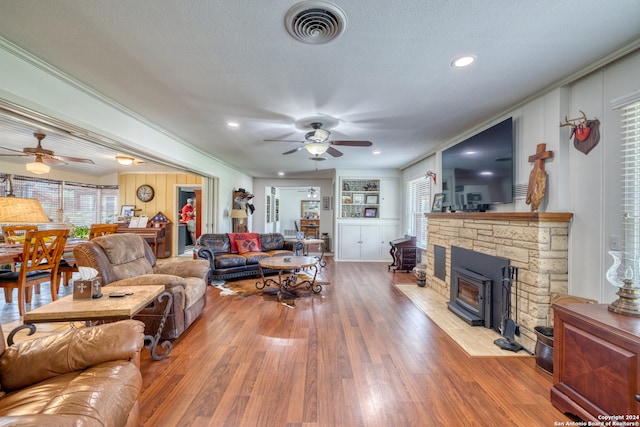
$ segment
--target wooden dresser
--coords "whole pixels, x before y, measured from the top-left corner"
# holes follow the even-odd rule
[[[300,231],[305,232],[305,237],[312,238],[318,238],[319,234],[320,220],[318,219],[300,219]]]
[[[554,304],[554,378],[551,393],[551,401],[555,407],[564,412],[571,413],[586,421],[602,422],[602,416],[623,416],[619,421],[639,422],[640,406],[640,319],[609,312],[607,304]]]

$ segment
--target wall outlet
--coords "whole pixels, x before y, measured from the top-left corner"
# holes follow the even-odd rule
[[[610,238],[610,250],[615,250],[617,251],[622,250],[622,246],[621,237],[616,235],[611,235]]]

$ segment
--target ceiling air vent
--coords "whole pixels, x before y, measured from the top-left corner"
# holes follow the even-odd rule
[[[346,17],[340,8],[330,3],[321,1],[305,1],[295,5],[288,10],[285,20],[286,28],[290,35],[299,41],[310,44],[322,44],[330,41],[342,34],[346,26]]]

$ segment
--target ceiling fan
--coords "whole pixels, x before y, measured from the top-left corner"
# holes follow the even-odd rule
[[[35,156],[35,162],[27,164],[27,170],[36,173],[45,173],[49,172],[49,167],[46,165],[63,165],[68,164],[65,162],[75,162],[93,164],[95,163],[89,159],[61,156],[56,156],[53,151],[42,148],[41,142],[46,136],[44,133],[36,132],[33,134],[38,141],[37,147],[33,148],[29,147],[23,148],[22,153],[21,151],[5,147],[0,147],[2,149],[9,151],[15,152],[20,154],[0,154],[0,156]]]
[[[288,140],[266,139],[263,141],[299,142],[305,145],[283,153],[285,155],[291,154],[299,151],[304,148],[313,155],[312,160],[327,160],[320,155],[327,153],[334,157],[339,157],[344,154],[332,146],[341,146],[368,147],[374,145],[369,141],[360,141],[338,140],[328,141],[331,132],[322,128],[322,123],[313,121],[310,125],[313,130],[306,133],[304,141],[294,140]]]

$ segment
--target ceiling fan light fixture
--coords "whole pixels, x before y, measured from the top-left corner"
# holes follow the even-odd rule
[[[311,154],[315,156],[319,156],[323,154],[328,150],[329,146],[329,144],[317,142],[313,142],[305,145],[305,149]]]
[[[49,173],[50,169],[50,167],[42,162],[42,159],[38,158],[33,162],[29,163],[26,164],[26,170],[29,172],[36,174],[44,174]]]
[[[118,163],[125,166],[133,164],[135,159],[131,157],[117,155],[115,158]]]
[[[319,128],[309,132],[305,135],[305,139],[312,142],[317,143],[321,143],[327,140],[329,137],[331,133],[330,131],[323,129]]]

